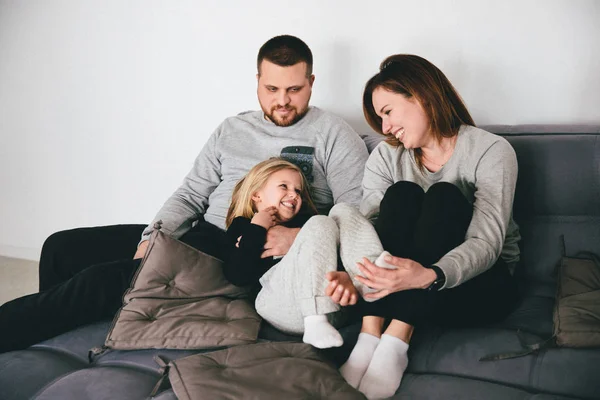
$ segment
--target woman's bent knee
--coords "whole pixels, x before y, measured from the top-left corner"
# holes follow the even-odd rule
[[[382,200],[382,207],[384,203],[401,201],[405,201],[412,198],[421,199],[425,191],[417,184],[413,182],[407,181],[400,181],[395,183],[387,189]]]

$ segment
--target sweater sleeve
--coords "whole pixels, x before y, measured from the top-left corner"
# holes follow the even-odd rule
[[[224,274],[226,279],[233,284],[237,286],[245,286],[258,284],[260,278],[270,267],[272,263],[272,258],[261,259],[261,255],[264,250],[264,245],[266,241],[267,230],[263,227],[255,224],[250,223],[249,219],[241,217],[236,217],[226,233],[226,247],[224,253]],[[241,235],[239,247],[235,245]]]
[[[328,185],[331,190],[334,204],[343,202],[357,206],[361,203],[362,193],[361,183],[363,176],[365,163],[368,157],[368,152],[365,143],[355,131],[344,121],[340,120],[337,124],[333,125],[323,138],[324,138],[326,150],[325,173]]]
[[[379,214],[380,208],[380,204],[388,188],[394,184],[394,178],[390,169],[392,161],[387,151],[385,151],[387,144],[382,142],[374,149],[366,163],[362,185],[363,191],[363,197],[360,206],[360,212],[374,224]]]
[[[489,269],[500,256],[511,217],[518,170],[516,155],[511,145],[506,140],[498,140],[487,149],[479,160],[475,170],[475,188],[472,220],[467,231],[465,241],[459,246],[447,253],[435,264],[442,269],[446,277],[445,289],[457,286]]]
[[[221,171],[217,145],[218,140],[223,125],[221,125],[211,136],[197,157],[192,168],[181,185],[167,200],[157,214],[150,225],[143,230],[142,240],[147,240],[152,233],[155,222],[161,220],[164,232],[175,238],[179,238],[192,227],[192,223],[200,218],[205,212],[210,195],[221,182]]]

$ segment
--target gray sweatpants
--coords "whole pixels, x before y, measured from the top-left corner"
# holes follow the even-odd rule
[[[382,253],[383,249],[373,226],[355,207],[341,203],[333,207],[328,216],[314,216],[302,227],[288,253],[274,266],[261,277],[260,281],[262,288],[257,297],[255,305],[258,313],[272,325],[282,331],[294,334],[302,334],[304,330],[304,316],[328,314],[328,319],[333,326],[338,327],[345,322],[339,306],[324,294],[328,282],[325,276],[327,272],[337,270],[338,246],[343,265],[361,294],[372,291],[353,278],[360,273],[355,263],[365,257],[373,261]]]

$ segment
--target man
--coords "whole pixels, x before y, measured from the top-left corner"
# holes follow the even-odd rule
[[[225,225],[224,221],[234,185],[257,163],[273,156],[281,156],[299,165],[309,180],[314,201],[319,211],[325,213],[335,202],[359,203],[364,165],[368,156],[365,145],[355,132],[340,118],[309,105],[314,80],[311,51],[305,43],[296,37],[284,35],[273,38],[260,47],[257,62],[258,98],[262,110],[242,114],[226,119],[210,137],[179,189],[166,201],[153,221],[162,220],[163,231],[211,255],[219,256]],[[142,239],[132,261],[130,249],[138,240],[141,227],[135,225],[80,229],[54,234],[45,242],[40,263],[40,293],[16,299],[0,307],[0,326],[11,328],[3,331],[0,352],[22,348],[86,324],[112,317],[121,305],[122,297],[146,250],[153,224],[143,230]],[[286,254],[297,233],[297,229],[275,227],[269,230],[263,257]],[[123,259],[130,250],[129,259]]]
[[[167,201],[154,219],[163,221],[163,230],[178,238],[190,229],[192,223],[202,214],[207,222],[225,230],[224,221],[234,185],[257,163],[273,156],[281,156],[300,165],[311,185],[313,199],[320,212],[326,213],[335,201],[359,204],[361,199],[361,179],[367,154],[361,140],[343,120],[309,105],[314,79],[312,72],[312,55],[309,48],[299,39],[289,36],[279,36],[265,43],[259,52],[257,63],[258,97],[262,111],[247,113],[226,119],[211,136],[182,185]],[[264,256],[280,256],[287,252],[298,230],[276,227],[270,231]],[[142,257],[147,246],[147,240],[140,245],[135,257]],[[150,236],[153,223],[144,232],[144,241]]]

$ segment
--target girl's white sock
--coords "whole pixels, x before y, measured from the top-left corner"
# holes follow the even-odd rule
[[[323,348],[338,347],[343,344],[343,338],[336,328],[331,325],[328,320],[326,315],[313,315],[304,317],[304,331],[303,342],[313,345],[315,347],[323,349]]]

